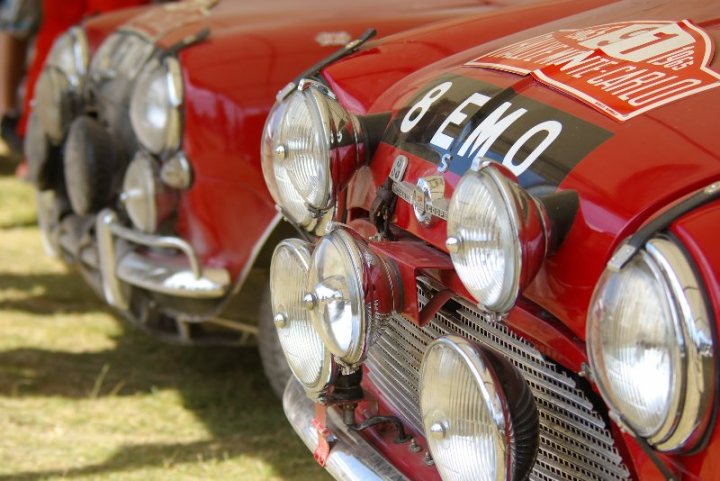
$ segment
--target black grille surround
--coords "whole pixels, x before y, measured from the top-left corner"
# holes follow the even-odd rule
[[[390,317],[368,352],[367,367],[369,377],[385,401],[398,416],[419,432],[423,432],[419,403],[419,370],[425,349],[434,339],[449,334],[461,336],[506,357],[527,382],[536,401],[540,422],[540,440],[537,458],[529,479],[537,481],[616,481],[630,479],[630,473],[615,445],[613,437],[604,420],[583,391],[578,388],[575,381],[556,364],[548,360],[526,340],[518,336],[502,323],[495,322],[479,309],[464,302],[446,304],[425,327],[419,327],[399,315]],[[428,280],[418,279],[418,295],[421,306],[425,304],[435,291]]]

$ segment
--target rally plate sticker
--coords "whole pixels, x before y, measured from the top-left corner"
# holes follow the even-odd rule
[[[688,19],[677,22],[665,21],[640,21],[612,23],[588,28],[557,31],[503,47],[468,62],[465,66],[495,69],[525,75],[531,75],[540,82],[562,91],[584,102],[616,120],[625,121],[649,110],[703,91],[720,86],[720,75],[707,67],[713,55],[713,44],[708,35]]]

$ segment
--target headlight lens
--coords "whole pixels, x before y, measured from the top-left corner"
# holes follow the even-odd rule
[[[344,365],[354,367],[364,359],[376,323],[399,308],[399,280],[390,262],[375,254],[361,239],[357,239],[347,230],[337,229],[320,241],[313,254],[306,285],[308,292],[303,299],[309,310],[314,327],[331,353]],[[363,288],[368,285],[373,285],[373,292],[368,292]]]
[[[136,155],[129,165],[125,173],[122,192],[120,198],[133,225],[140,230],[150,233],[156,232],[159,224],[169,216],[174,210],[176,198],[175,193],[165,188],[159,178],[157,161],[146,154],[141,152]]]
[[[362,286],[362,254],[349,234],[343,230],[337,230],[322,239],[316,248],[310,268],[307,288],[310,293],[306,299],[314,326],[331,352],[345,362],[351,364],[358,362],[362,356],[365,342],[366,318],[364,307],[364,292]]]
[[[183,95],[179,64],[176,59],[167,57],[163,61],[155,60],[149,62],[139,77],[133,90],[130,103],[130,119],[137,138],[146,149],[155,154],[176,150],[179,146],[181,133],[181,117],[179,108],[182,104]]]
[[[533,465],[538,445],[538,419],[537,410],[527,384],[507,360],[462,338],[449,336],[434,341],[428,348],[422,360],[420,387],[420,400],[424,426],[429,448],[443,480],[525,480]]]
[[[310,261],[310,245],[297,239],[288,239],[280,243],[275,249],[271,264],[270,278],[274,319],[278,334],[285,356],[293,374],[304,386],[309,395],[316,397],[322,393],[331,381],[335,371],[330,354],[311,324],[308,313],[303,304],[303,296],[305,292],[305,283]]]
[[[468,171],[460,181],[452,197],[449,208],[447,227],[448,238],[446,244],[457,272],[464,285],[483,308],[493,312],[505,313],[513,307],[520,291],[534,276],[542,263],[546,250],[546,239],[544,215],[540,205],[514,182],[505,176],[497,165],[491,163],[478,171]]]
[[[708,410],[714,391],[714,378],[712,338],[707,313],[698,284],[691,269],[679,248],[669,240],[659,238],[650,241],[644,251],[639,251],[620,271],[606,270],[596,288],[588,315],[587,332],[588,353],[591,365],[601,391],[607,403],[622,416],[627,424],[660,450],[673,450],[685,446],[707,424]]]
[[[65,136],[71,120],[78,110],[81,99],[83,85],[87,71],[89,59],[87,38],[83,30],[79,28],[72,28],[56,40],[46,62],[44,69],[37,81],[35,98],[37,102],[36,110],[41,124],[44,130],[53,143],[59,144]]]
[[[276,203],[282,207],[290,220],[310,230],[316,227],[318,218],[332,209],[336,192],[346,184],[356,167],[361,155],[358,138],[360,130],[359,122],[339,105],[327,88],[315,82],[303,81],[299,89],[277,104],[270,113],[265,127],[262,148],[263,170],[268,187]]]

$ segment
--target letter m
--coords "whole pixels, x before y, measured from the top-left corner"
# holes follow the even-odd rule
[[[483,157],[497,139],[510,125],[527,112],[525,108],[520,108],[506,116],[502,117],[511,106],[510,102],[505,102],[488,115],[469,135],[458,152],[460,156],[465,157],[468,150],[473,158]]]

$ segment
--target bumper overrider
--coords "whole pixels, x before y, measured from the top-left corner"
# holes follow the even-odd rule
[[[379,453],[361,436],[347,427],[342,421],[339,414],[333,411],[328,411],[324,426],[332,435],[331,442],[332,448],[324,462],[325,469],[336,479],[346,481],[407,481],[406,477],[401,473]],[[315,420],[316,413],[315,404],[312,400],[308,398],[302,385],[294,379],[290,379],[284,393],[283,400],[283,407],[287,418],[297,434],[311,451],[316,451],[320,437]]]
[[[98,259],[104,297],[109,304],[121,310],[128,309],[130,301],[128,289],[123,283],[161,294],[192,299],[215,299],[225,297],[231,284],[231,279],[227,270],[220,268],[210,268],[202,266],[193,248],[181,238],[148,234],[126,227],[119,222],[117,214],[112,209],[105,209],[97,215],[96,228]],[[140,253],[136,247],[177,251],[180,255],[170,256],[159,254],[152,256]]]

